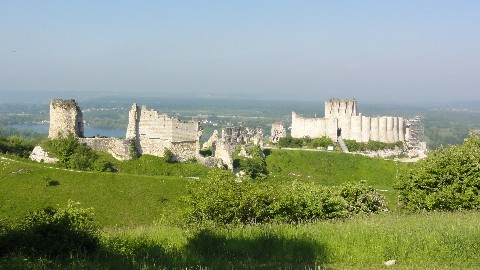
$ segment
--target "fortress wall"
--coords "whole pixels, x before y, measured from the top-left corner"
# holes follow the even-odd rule
[[[294,112],[292,110],[292,123],[291,136],[295,138],[302,138],[305,133],[305,123],[304,118],[299,116]]]
[[[379,130],[380,132],[379,125],[379,117],[375,117],[371,118],[371,123],[370,136],[370,140],[375,141],[379,141],[380,139]]]
[[[131,141],[127,140],[110,137],[111,138],[79,138],[79,142],[90,147],[90,148],[109,153],[115,158],[119,160],[129,160],[133,154],[131,151],[132,150],[130,146]]]
[[[370,140],[371,128],[371,118],[369,117],[362,116],[362,121],[361,138],[360,142],[367,142]]]
[[[198,141],[200,136],[200,129],[198,121],[191,120],[189,121],[182,121],[174,118],[171,122],[172,122],[172,142],[179,143],[177,142],[192,141]]]
[[[404,119],[403,117],[399,117],[398,119],[399,125],[398,123],[398,128],[399,132],[398,141],[403,141],[401,142],[405,141],[405,136],[404,134],[405,130],[405,126]]]
[[[302,138],[308,136],[312,138],[321,137],[326,135],[327,123],[326,119],[322,118],[304,118],[299,116],[294,112],[292,112],[292,125],[291,136],[295,138]]]
[[[405,130],[405,140],[407,143],[410,139],[411,135],[411,131],[409,127],[408,126]]]
[[[140,111],[138,119],[139,122],[138,127],[138,133],[137,135],[144,138],[159,139],[171,140],[172,136],[172,120],[165,114],[158,114],[158,112],[154,110],[149,110],[144,105]]]
[[[338,120],[337,118],[336,118],[330,118],[326,119],[326,136],[330,138],[335,142],[337,141]]]
[[[387,119],[387,137],[386,142],[392,142],[394,141],[393,130],[393,125],[394,127],[393,121],[393,117],[386,117]]]
[[[50,118],[49,133],[48,137],[51,139],[55,139],[65,137],[70,133],[78,137],[84,137],[84,132],[83,115],[80,109],[76,103],[73,99],[68,100],[58,99],[51,99],[50,106]]]
[[[350,137],[352,140],[356,140],[357,142],[361,142],[362,140],[362,116],[353,116],[349,119],[351,119],[350,126],[351,126]]]
[[[399,121],[398,117],[393,117],[393,142],[397,142],[399,139]]]
[[[341,134],[342,138],[347,139],[351,139],[351,117],[339,117],[338,120],[338,128],[342,129],[341,130]]]
[[[325,118],[303,118],[292,112],[292,136],[296,138],[307,136],[314,138],[323,136],[325,135],[335,141],[337,140],[337,129],[341,129],[341,134],[344,139],[351,139],[360,142],[367,142],[370,140],[384,142],[393,142],[402,141],[407,136],[403,117],[393,117],[389,116],[377,117],[373,117],[357,116],[356,106],[357,107],[356,100],[341,100],[333,99],[325,102]]]
[[[138,153],[142,155],[147,154],[160,157],[163,157],[165,149],[170,149],[172,145],[170,141],[163,139],[156,138],[156,139],[141,137],[137,139],[137,149]]]
[[[387,117],[380,117],[379,120],[379,141],[384,142],[388,141],[387,140]]]
[[[175,118],[171,118],[166,114],[160,114],[154,110],[148,110],[146,106],[142,106],[140,110],[135,102],[129,113],[129,122],[125,138],[134,140],[137,151],[141,154],[148,154],[160,157],[164,155],[165,148],[170,149],[174,155],[174,159],[180,161],[187,160],[197,156],[200,148],[199,142],[200,132],[198,121],[182,121]]]

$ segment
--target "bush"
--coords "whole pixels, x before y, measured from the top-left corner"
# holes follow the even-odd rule
[[[373,187],[367,186],[366,181],[362,181],[358,183],[351,182],[344,184],[340,186],[338,191],[341,197],[346,200],[348,206],[347,207],[348,211],[352,213],[374,213],[388,210],[386,202],[384,197],[376,191]]]
[[[58,157],[61,164],[70,169],[84,170],[105,171],[114,171],[113,164],[99,157],[92,149],[87,146],[81,144],[78,140],[73,134],[69,134],[67,138],[56,139],[52,140],[46,142],[46,148],[51,152],[57,157]]]
[[[2,230],[0,237],[0,255],[4,255],[11,252],[20,252],[29,255],[38,255],[50,257],[66,257],[76,253],[90,253],[96,251],[99,246],[99,232],[92,219],[93,213],[92,209],[84,209],[76,208],[70,200],[66,208],[60,209],[56,209],[49,207],[32,213],[18,226]]]
[[[354,152],[366,151],[367,150],[376,151],[389,149],[402,148],[403,146],[403,142],[399,141],[394,143],[388,143],[376,141],[368,141],[367,143],[363,143],[352,140],[345,139],[344,141],[349,151]]]
[[[240,224],[261,223],[275,221],[291,223],[306,221],[340,218],[348,217],[352,214],[363,213],[374,213],[386,210],[385,199],[372,188],[362,184],[357,185],[351,184],[336,188],[330,188],[304,183],[294,182],[289,185],[275,185],[270,183],[246,181],[236,183],[230,173],[221,173],[217,171],[207,180],[200,182],[189,191],[189,195],[185,198],[189,206],[185,213],[188,221],[196,223],[209,222],[219,224],[242,223]]]
[[[13,155],[19,156],[23,158],[28,158],[34,147],[33,143],[25,141],[18,137],[14,136],[7,138],[0,136],[0,153],[7,153]]]
[[[428,157],[416,163],[413,167],[408,170],[401,172],[396,187],[400,192],[400,201],[406,209],[415,210],[448,210],[471,209],[480,209],[480,137],[472,133],[469,138],[465,139],[464,144],[430,151]]]
[[[251,157],[239,157],[237,162],[234,163],[240,169],[245,172],[246,175],[253,179],[261,178],[266,176],[267,172],[267,165],[264,157],[262,156],[260,147],[257,144],[251,151]]]
[[[174,160],[174,156],[173,152],[169,149],[168,148],[164,148],[164,150],[163,159],[167,162],[173,162]]]

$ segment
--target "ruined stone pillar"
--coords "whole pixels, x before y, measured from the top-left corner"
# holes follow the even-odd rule
[[[411,131],[409,127],[408,126],[405,130],[405,141],[408,142],[410,141],[411,135]]]
[[[379,118],[377,117],[373,117],[375,118],[371,118],[370,140],[374,141],[378,141],[380,140],[379,135]]]
[[[379,120],[379,141],[382,142],[387,142],[387,117],[380,117]]]
[[[137,138],[138,130],[139,118],[138,111],[139,109],[136,103],[133,103],[130,111],[129,112],[129,119],[127,128],[126,133],[126,139],[129,140],[133,140]]]
[[[370,140],[371,130],[371,118],[369,117],[362,116],[362,123],[361,138],[361,142],[367,142]]]

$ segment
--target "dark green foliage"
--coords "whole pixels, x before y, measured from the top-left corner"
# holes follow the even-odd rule
[[[24,158],[28,158],[30,154],[34,147],[34,146],[33,142],[25,141],[22,139],[18,137],[14,136],[8,138],[2,137],[0,134],[0,153],[7,153],[13,155],[19,156]]]
[[[200,154],[205,157],[212,156],[213,152],[213,148],[211,147],[209,148],[200,150]]]
[[[373,151],[384,150],[388,149],[401,148],[403,147],[403,143],[400,141],[393,143],[387,143],[376,141],[369,141],[368,143],[364,143],[358,142],[354,140],[350,140],[346,139],[345,141],[344,139],[345,144],[350,152],[355,152],[371,150]]]
[[[418,162],[410,169],[402,173],[399,178],[396,189],[400,190],[400,200],[404,207],[411,210],[446,210],[469,209],[480,209],[480,137],[472,133],[469,138],[465,140],[463,144],[435,150],[430,152],[428,157]]]
[[[246,175],[253,179],[261,178],[265,178],[267,173],[267,165],[265,159],[261,153],[260,147],[256,144],[250,152],[251,157],[238,157],[238,161],[234,165],[240,169],[245,172]]]
[[[320,147],[322,148],[326,148],[329,146],[333,145],[333,141],[332,139],[325,136],[323,136],[319,138],[310,139],[312,140],[308,142],[307,145],[308,148],[316,148]]]
[[[348,217],[351,213],[375,213],[386,209],[384,198],[372,188],[365,185],[359,185],[349,184],[343,187],[335,188],[322,187],[309,183],[294,182],[288,185],[277,185],[270,183],[263,183],[247,181],[235,182],[229,174],[216,171],[208,180],[200,182],[190,190],[189,195],[186,199],[190,206],[186,213],[189,222],[205,222],[210,221],[220,224],[238,223],[247,224],[260,223],[273,221],[288,222],[297,222]]]
[[[173,152],[169,149],[168,148],[164,148],[164,150],[163,159],[167,162],[173,162],[174,160],[174,156]]]
[[[388,210],[386,203],[385,198],[380,194],[372,187],[367,185],[365,181],[362,181],[358,183],[351,182],[340,185],[338,191],[341,197],[347,201],[348,206],[347,208],[349,212],[356,213],[374,213],[382,211]]]
[[[322,148],[326,148],[331,145],[333,145],[333,140],[325,136],[323,136],[319,138],[313,138],[313,139],[308,137],[300,138],[294,138],[291,136],[287,136],[285,137],[280,139],[277,145],[281,147],[290,148],[299,148],[303,147],[312,148],[316,148],[320,147]]]
[[[291,136],[285,136],[287,137],[280,138],[277,144],[278,146],[288,148],[299,148],[303,146],[304,144],[304,140],[300,138],[294,138]]]
[[[112,163],[100,157],[89,147],[81,144],[73,134],[69,134],[67,138],[56,139],[47,141],[46,144],[46,148],[56,156],[58,157],[60,162],[65,168],[83,170],[108,171],[114,171],[114,167]]]
[[[14,251],[23,253],[27,255],[38,255],[50,257],[66,257],[76,253],[88,253],[95,252],[99,246],[99,235],[98,230],[93,221],[92,217],[93,213],[91,209],[84,209],[76,208],[70,201],[66,208],[56,209],[49,207],[43,209],[32,213],[24,219],[21,224],[2,230],[0,237],[0,254],[3,255]]]

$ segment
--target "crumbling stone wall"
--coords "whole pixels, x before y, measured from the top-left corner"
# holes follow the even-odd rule
[[[76,104],[75,100],[71,99],[66,100],[62,99],[51,99],[50,106],[50,113],[49,138],[54,139],[65,137],[69,134],[73,134],[77,137],[84,137],[84,132],[83,115],[80,109]]]
[[[218,136],[218,131],[216,130],[214,130],[213,133],[209,139],[204,143],[202,147],[203,149],[207,149],[214,146],[219,139]]]
[[[115,158],[119,160],[127,160],[131,159],[134,153],[129,140],[122,139],[110,137],[108,138],[79,138],[79,142],[90,147],[90,148],[109,153]]]
[[[292,111],[292,129],[291,131],[292,137],[299,138],[307,136],[312,138],[316,138],[326,136],[336,141],[339,135],[344,139],[351,139],[360,142],[367,142],[370,140],[390,143],[400,141],[405,141],[405,122],[403,117],[390,116],[374,117],[368,117],[357,114],[357,104],[356,100],[340,100],[334,99],[325,102],[325,118],[305,118],[298,115]]]
[[[273,143],[278,143],[278,141],[282,138],[286,137],[286,130],[283,124],[284,123],[278,123],[278,122],[272,124],[270,140]]]
[[[174,155],[174,159],[178,161],[183,161],[199,157],[199,141],[201,134],[201,130],[198,121],[182,121],[176,118],[171,118],[166,114],[160,114],[154,110],[148,110],[145,105],[140,108],[134,103],[129,113],[129,122],[126,134],[126,140],[134,140],[136,150],[141,154],[148,154],[158,156],[163,156],[166,149],[170,149]]]
[[[249,144],[254,145],[258,145],[263,149],[263,130],[258,127],[227,127],[222,129],[222,135],[221,139],[216,142],[214,152],[214,157],[220,158],[223,162],[229,169],[233,169],[233,154],[236,149],[239,146],[243,148]]]

